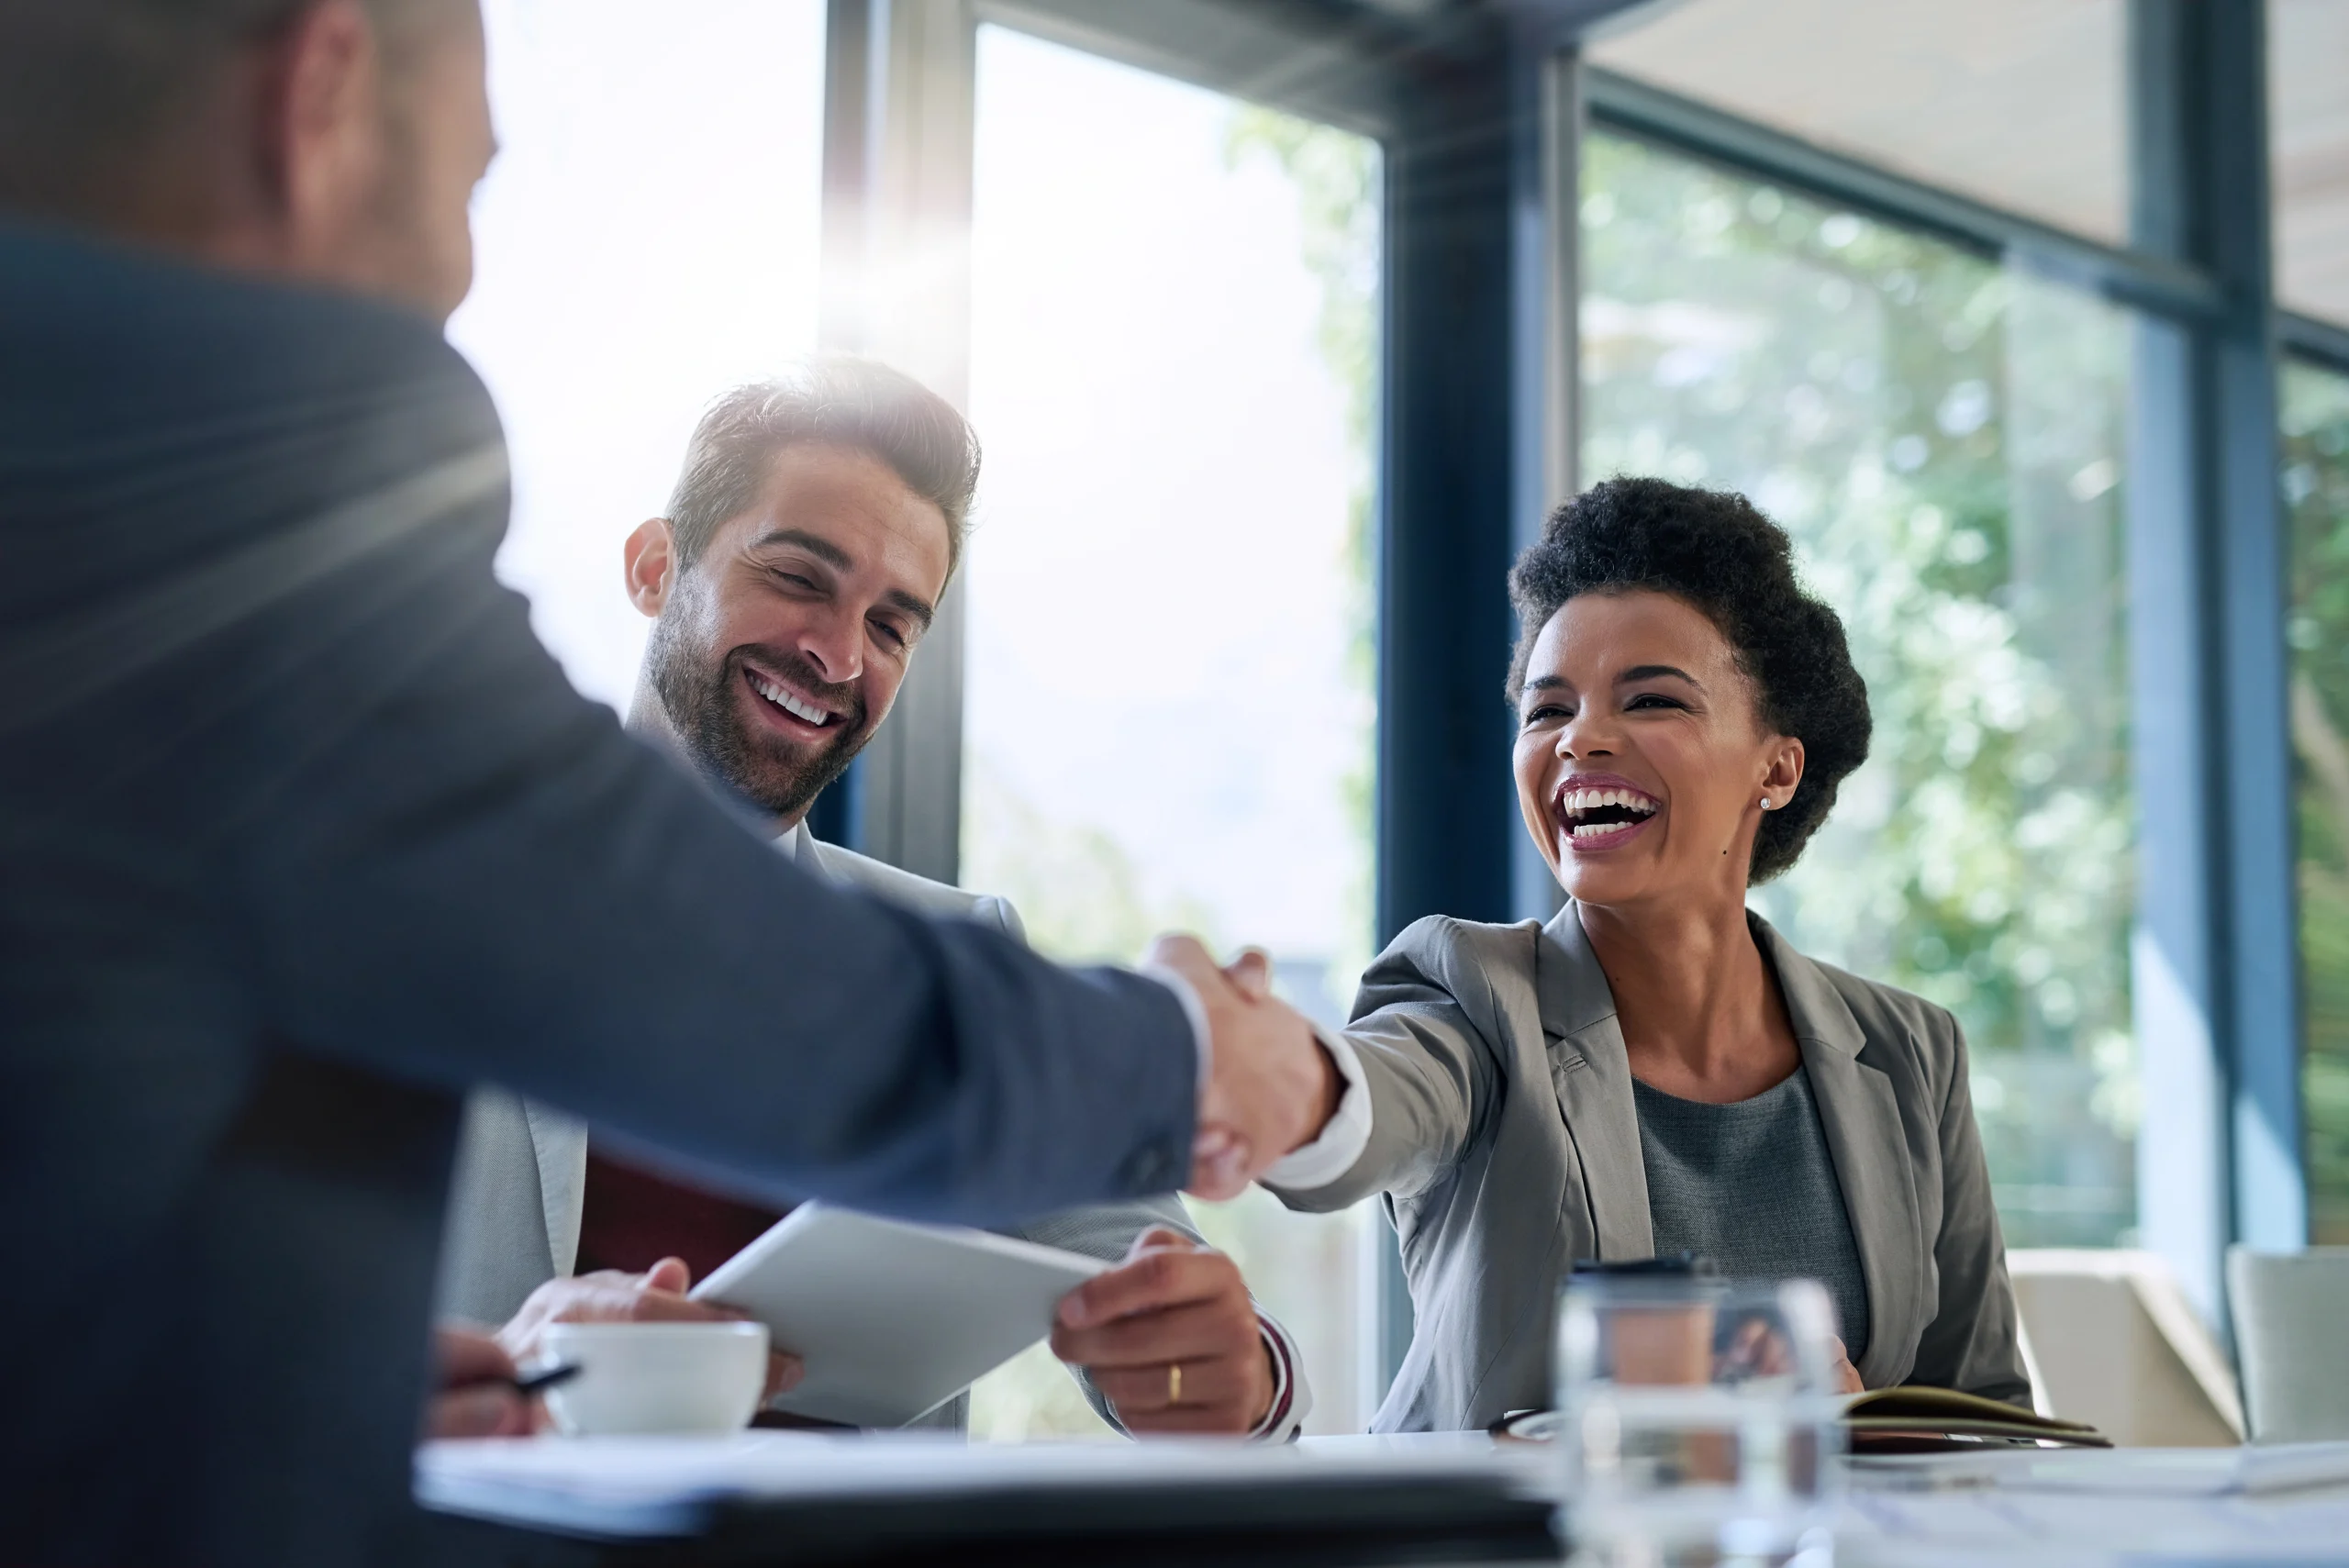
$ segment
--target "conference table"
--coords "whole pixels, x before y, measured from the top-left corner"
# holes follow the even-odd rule
[[[1017,1562],[1036,1568],[1116,1563],[1121,1568],[1497,1563],[1555,1561],[1553,1464],[1546,1448],[1463,1434],[1319,1439],[1272,1450],[1213,1442],[969,1444],[950,1434],[828,1435],[752,1432],[714,1439],[542,1439],[428,1444],[417,1455],[417,1496],[426,1506],[495,1535],[490,1559],[528,1568],[685,1568],[693,1564],[889,1565]],[[2225,1450],[2031,1451],[1852,1460],[1837,1511],[1835,1561],[1849,1568],[1953,1568],[1959,1564],[2298,1564],[2349,1562],[2349,1442]]]

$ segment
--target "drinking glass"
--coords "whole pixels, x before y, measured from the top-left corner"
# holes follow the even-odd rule
[[[1563,1286],[1557,1325],[1557,1443],[1564,1469],[1560,1528],[1578,1563],[1605,1568],[1827,1568],[1842,1441],[1830,1368],[1834,1311],[1816,1281],[1742,1284],[1691,1274],[1574,1276]]]

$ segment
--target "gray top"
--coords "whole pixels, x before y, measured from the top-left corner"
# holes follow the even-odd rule
[[[1831,1297],[1848,1355],[1856,1365],[1868,1343],[1868,1301],[1858,1250],[1806,1069],[1798,1066],[1789,1077],[1756,1096],[1731,1104],[1711,1104],[1683,1099],[1631,1081],[1655,1251],[1660,1257],[1687,1251],[1709,1258],[1730,1278],[1742,1280],[1817,1279]]]

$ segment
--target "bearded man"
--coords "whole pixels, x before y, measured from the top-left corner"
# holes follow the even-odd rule
[[[831,356],[722,396],[699,421],[666,514],[637,528],[623,550],[626,592],[653,623],[627,726],[760,811],[775,851],[836,884],[863,888],[921,914],[974,919],[1018,939],[1021,925],[1006,902],[934,883],[814,838],[807,813],[884,723],[960,558],[979,470],[978,442],[959,413],[910,378],[871,361]],[[607,1141],[581,1121],[501,1091],[474,1095],[460,1155],[442,1306],[460,1318],[506,1324],[497,1338],[517,1361],[529,1361],[550,1321],[700,1318],[724,1315],[684,1293],[779,1218],[778,1207]],[[1299,1359],[1280,1326],[1255,1309],[1236,1264],[1205,1246],[1174,1195],[1065,1212],[1028,1222],[1011,1234],[1122,1263],[1064,1301],[1052,1342],[1099,1413],[1128,1432],[1291,1436],[1309,1407]],[[472,1391],[451,1395],[444,1407],[475,1414],[473,1431],[519,1430],[531,1418]],[[779,1352],[770,1380],[778,1393],[798,1378],[799,1363]],[[961,1426],[966,1403],[959,1397],[918,1424]],[[777,951],[744,958],[792,975],[795,955]]]

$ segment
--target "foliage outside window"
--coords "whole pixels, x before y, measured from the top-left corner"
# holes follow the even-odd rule
[[[2321,1244],[2349,1244],[2349,376],[2298,364],[2287,366],[2283,376],[2284,490],[2291,531],[2290,609],[2286,629],[2291,648],[2289,713],[2294,751],[2300,954],[2305,1007],[2302,1079],[2312,1241]]]
[[[1584,477],[1631,473],[1743,491],[1796,537],[1807,579],[1843,616],[1876,721],[1872,756],[1801,862],[1753,901],[1804,951],[1948,1006],[1971,1044],[1974,1097],[2009,1242],[2019,1245],[2110,1245],[2132,1238],[2137,1084],[2127,975],[2133,891],[2121,491],[2127,353],[2126,319],[2094,300],[1914,232],[1868,220],[1616,137],[1586,141],[1583,216]]]

